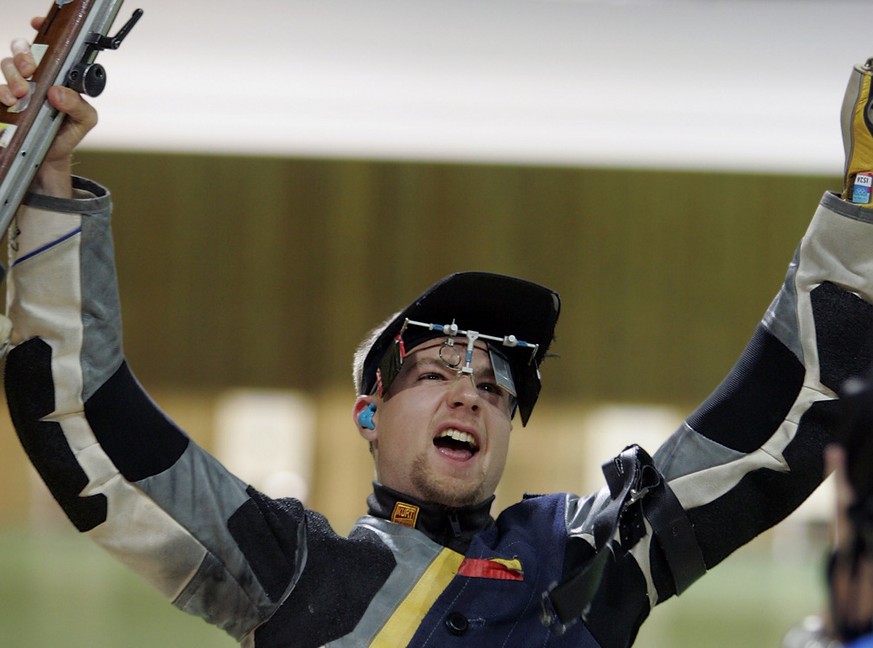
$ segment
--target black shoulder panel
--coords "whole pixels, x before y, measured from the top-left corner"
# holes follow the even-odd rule
[[[106,521],[107,503],[105,495],[78,496],[88,483],[88,477],[77,461],[58,423],[39,420],[55,410],[54,390],[51,368],[51,347],[41,339],[35,338],[20,345],[10,352],[6,362],[5,385],[8,404],[14,426],[25,451],[52,494],[76,528],[83,533]]]
[[[307,560],[305,568],[291,595],[268,622],[257,631],[255,644],[260,648],[285,648],[292,645],[301,648],[317,648],[352,632],[363,616],[370,603],[397,565],[390,549],[384,545],[376,534],[366,529],[356,528],[348,539],[337,536],[323,515],[307,510],[305,514],[307,527]]]
[[[873,358],[873,307],[856,295],[830,283],[823,283],[811,292],[811,301],[816,328],[821,383],[838,393],[848,378],[867,375]]]
[[[172,466],[188,447],[189,438],[171,422],[147,395],[131,373],[125,362],[94,394],[85,404],[85,415],[98,441],[126,479],[133,482],[158,474]]]
[[[303,505],[296,499],[270,499],[253,488],[248,486],[249,499],[232,514],[227,523],[227,527],[271,601],[278,601],[294,577],[298,546],[298,529],[304,518]]]

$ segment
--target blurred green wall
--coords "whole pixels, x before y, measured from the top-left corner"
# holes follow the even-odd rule
[[[543,369],[548,398],[695,403],[706,395],[733,363],[780,283],[790,257],[823,191],[837,186],[837,178],[612,169],[560,168],[489,165],[285,159],[89,152],[81,154],[77,172],[105,183],[114,192],[116,237],[128,354],[138,375],[150,385],[211,387],[276,385],[315,390],[350,383],[349,357],[364,331],[404,304],[428,284],[455,270],[478,269],[514,274],[548,284],[563,294],[564,308],[554,351],[561,356]]]

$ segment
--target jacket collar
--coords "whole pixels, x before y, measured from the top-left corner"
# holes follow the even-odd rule
[[[419,530],[436,543],[463,554],[466,553],[473,536],[495,524],[490,512],[494,496],[476,505],[455,508],[433,503],[427,503],[374,482],[374,490],[367,500],[369,514],[381,518]]]

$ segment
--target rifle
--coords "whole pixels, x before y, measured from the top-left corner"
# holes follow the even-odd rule
[[[95,61],[97,54],[106,49],[117,49],[144,12],[139,8],[113,38],[106,35],[121,7],[123,0],[55,0],[33,42],[32,50],[37,62],[37,69],[30,79],[30,93],[11,108],[0,106],[0,210],[0,237],[5,233],[33,178],[40,166],[64,118],[47,101],[48,89],[54,85],[63,85],[92,97],[98,96],[106,85],[106,70]]]

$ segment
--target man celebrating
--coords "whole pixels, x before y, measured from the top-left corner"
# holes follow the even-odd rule
[[[378,478],[366,512],[346,539],[335,534],[324,518],[293,499],[270,499],[233,476],[162,414],[138,385],[124,359],[111,237],[109,192],[97,183],[70,175],[70,156],[97,116],[76,93],[55,87],[48,99],[67,119],[12,227],[8,314],[13,323],[6,368],[7,399],[15,426],[28,455],[73,524],[149,581],[180,609],[204,617],[250,647],[387,646],[629,646],[653,606],[686,589],[700,575],[799,505],[822,479],[822,449],[832,437],[835,403],[845,380],[864,371],[873,359],[873,212],[849,201],[856,174],[873,169],[873,136],[868,126],[871,70],[864,66],[853,73],[844,110],[847,157],[845,196],[825,194],[776,298],[731,375],[653,457],[633,445],[603,467],[607,485],[590,498],[564,493],[527,498],[492,518],[490,506],[505,463],[513,420],[528,422],[540,391],[540,366],[552,341],[560,307],[554,291],[519,279],[481,272],[452,275],[430,288],[369,335],[356,355],[354,423],[369,445]],[[0,101],[12,106],[25,94],[34,63],[26,43],[15,41],[11,58],[3,59]]]

